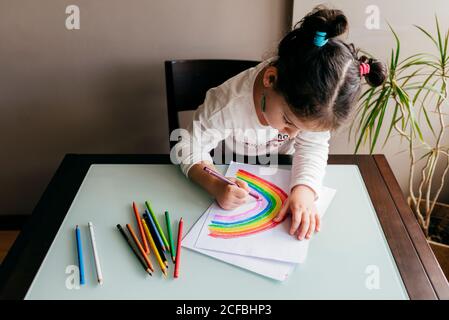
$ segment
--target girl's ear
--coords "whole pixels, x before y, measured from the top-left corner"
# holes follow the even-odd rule
[[[263,79],[263,83],[265,87],[274,87],[277,76],[277,68],[273,66],[269,66],[265,71],[264,77]]]

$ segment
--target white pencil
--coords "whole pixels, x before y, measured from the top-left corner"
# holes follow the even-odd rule
[[[98,282],[101,286],[103,283],[103,278],[101,270],[100,262],[96,246],[96,244],[93,226],[92,222],[89,222],[88,224],[90,233],[93,252],[96,267],[97,277]]]

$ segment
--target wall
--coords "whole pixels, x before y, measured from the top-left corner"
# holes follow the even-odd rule
[[[163,61],[171,59],[210,58],[262,59],[273,52],[284,32],[296,21],[321,1],[305,0],[293,1],[251,0],[166,0],[162,1],[142,0],[80,0],[76,1],[54,0],[2,0],[0,4],[0,137],[0,214],[27,214],[31,212],[63,157],[67,153],[168,153],[168,138]],[[407,1],[365,0],[336,0],[331,3],[348,14],[351,26],[349,40],[384,60],[394,43],[384,20],[389,20],[404,41],[403,56],[413,53],[416,49],[429,48],[428,40],[412,28],[413,23],[433,28],[434,13],[437,12],[446,30],[449,19],[449,3],[445,0]],[[394,137],[391,143],[375,152],[385,153],[404,192],[407,191],[408,158],[406,152],[407,146]],[[330,153],[353,153],[354,140],[349,144],[347,128],[332,136]],[[364,27],[366,7],[372,4],[379,5],[382,21],[380,30],[368,30]],[[81,12],[81,29],[69,31],[65,26],[65,8],[72,4],[78,5]],[[446,185],[441,200],[449,202],[449,189]],[[443,142],[449,144],[448,137]]]
[[[252,0],[191,0],[187,1],[121,0],[39,0],[1,0],[0,5],[0,121],[0,214],[30,214],[66,153],[165,153],[169,152],[163,62],[170,59],[221,58],[259,60],[275,48],[278,41],[291,25],[292,1]],[[79,30],[67,30],[65,26],[67,5],[79,5],[81,17]]]

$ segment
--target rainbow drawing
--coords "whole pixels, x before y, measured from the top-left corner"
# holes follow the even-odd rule
[[[256,201],[252,207],[242,212],[235,213],[231,215],[227,215],[215,214],[209,226],[209,236],[217,238],[224,238],[226,239],[252,235],[275,227],[279,223],[272,221],[280,210],[284,202],[287,198],[287,194],[277,186],[272,183],[244,170],[240,169],[236,174],[236,178],[246,181],[251,189],[261,196],[262,200]]]

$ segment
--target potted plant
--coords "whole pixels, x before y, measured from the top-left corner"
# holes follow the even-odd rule
[[[391,56],[388,63],[388,74],[387,79],[381,87],[367,89],[361,96],[354,121],[351,125],[349,137],[355,125],[356,146],[355,154],[368,140],[371,154],[375,150],[382,127],[388,130],[383,146],[389,141],[392,132],[399,134],[402,141],[406,140],[410,164],[408,179],[408,203],[415,214],[416,218],[447,276],[449,279],[449,206],[437,201],[444,186],[449,167],[449,146],[442,144],[448,126],[445,122],[449,113],[448,95],[449,59],[448,44],[449,30],[443,35],[436,17],[436,35],[432,34],[420,26],[415,26],[421,34],[427,38],[435,49],[436,53],[420,53],[414,54],[404,59],[400,59],[400,51],[401,43],[398,36],[390,25],[390,29],[395,39],[396,46],[391,52]],[[422,136],[423,126],[427,126],[432,133],[429,137]],[[436,169],[441,163],[444,167],[443,174],[436,174]],[[384,118],[386,111],[392,109],[392,117]],[[432,123],[431,117],[435,119],[438,124]],[[417,165],[423,165],[422,169],[417,170]],[[418,181],[417,188],[414,181]]]

